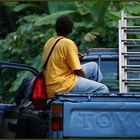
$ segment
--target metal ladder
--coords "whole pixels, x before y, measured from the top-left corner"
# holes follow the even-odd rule
[[[119,21],[119,60],[119,92],[122,93],[135,92],[139,92],[140,94],[140,16],[125,16],[127,15],[123,12],[125,11],[121,11],[121,18]],[[130,25],[132,20],[137,22],[138,23],[134,26],[135,25]]]

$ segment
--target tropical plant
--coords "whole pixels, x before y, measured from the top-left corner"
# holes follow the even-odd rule
[[[54,27],[55,22],[58,17],[64,14],[68,15],[73,19],[74,23],[74,29],[72,38],[78,46],[80,52],[84,53],[89,48],[108,48],[114,48],[118,47],[118,21],[120,17],[121,10],[125,10],[126,13],[132,15],[140,15],[140,2],[135,1],[131,2],[113,2],[109,1],[103,2],[80,2],[76,1],[72,2],[39,2],[33,2],[0,2],[0,7],[2,4],[2,9],[5,13],[5,17],[2,17],[2,23],[0,21],[4,28],[0,32],[1,37],[0,44],[0,61],[22,63],[31,65],[39,70],[40,70],[40,63],[43,46],[48,39],[55,34]],[[13,83],[4,81],[0,88],[0,91],[5,90],[5,92],[14,92],[21,82],[23,78],[27,73],[24,75],[20,73],[14,74],[9,71],[5,78],[8,78],[8,81],[12,81],[12,79],[17,79]],[[131,21],[130,25],[131,24],[139,24],[135,21]],[[9,26],[4,26],[6,22],[3,21],[12,21],[6,24]],[[10,76],[12,73],[12,77]],[[5,85],[5,89],[3,88]]]

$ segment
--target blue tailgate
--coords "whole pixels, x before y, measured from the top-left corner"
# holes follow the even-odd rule
[[[133,96],[115,97],[91,97],[89,101],[84,100],[86,101],[70,102],[64,102],[63,131],[64,138],[65,137],[116,137],[125,138],[129,137],[133,138],[140,137],[140,98],[132,95]]]

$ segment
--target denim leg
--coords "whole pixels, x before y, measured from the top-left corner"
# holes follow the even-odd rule
[[[79,92],[84,93],[82,92],[87,93],[94,93],[92,94],[96,93],[94,94],[99,93],[109,93],[109,91],[106,85],[103,84],[92,80],[88,79],[78,76],[78,81],[71,91],[70,92],[74,94],[75,93]]]
[[[97,64],[98,63],[92,62],[88,62],[90,63],[86,63],[82,65],[82,67],[83,71],[87,74],[88,78],[89,79],[99,82],[103,79],[103,77],[99,67]]]
[[[88,62],[90,63],[83,64],[82,67],[83,71],[87,74],[88,78],[88,79],[78,76],[78,81],[77,83],[70,92],[72,93],[73,92],[78,92],[93,93],[93,94],[96,93],[109,93],[109,91],[106,85],[105,85],[101,83],[99,83],[103,78],[102,74],[98,65],[94,62]]]

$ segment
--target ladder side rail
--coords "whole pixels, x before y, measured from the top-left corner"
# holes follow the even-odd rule
[[[121,71],[122,74],[120,80],[122,81],[122,85],[120,91],[121,89],[121,93],[127,93],[127,86],[123,80],[121,79],[127,79],[127,73],[123,67],[121,67],[127,65],[127,60],[123,54],[122,53],[126,53],[127,51],[127,46],[123,41],[123,40],[127,40],[127,33],[123,30],[125,29],[121,28],[121,45],[122,43],[121,48],[121,52],[120,51],[121,55],[121,60],[119,61],[122,61],[120,65],[121,69],[122,73]],[[125,17],[126,17],[126,16],[122,10],[121,15],[121,25],[122,27],[126,27],[127,25],[127,19],[123,18]]]
[[[123,78],[122,66],[121,68],[122,64],[122,53],[121,55],[123,43],[121,40],[122,35],[122,31],[120,30],[122,30],[121,25],[122,23],[120,19],[119,21],[119,32],[118,30],[119,36],[119,92],[122,93],[123,91],[122,92],[123,87],[122,76]]]
[[[123,82],[124,86],[123,93],[127,93],[128,92],[128,88],[126,84],[125,85],[125,81],[123,81],[124,83]],[[127,26],[127,19],[124,18],[125,16],[126,18],[126,16],[123,12],[123,18],[125,19],[123,21],[124,23],[123,24],[126,28]],[[124,68],[123,67],[124,74],[124,78],[127,79],[128,78],[127,74],[127,70],[126,72]],[[123,54],[124,61],[124,65],[129,65],[127,64],[128,62],[124,55]],[[124,39],[128,40],[127,39],[127,32],[124,31],[124,28],[123,30],[124,35]],[[128,45],[124,44],[124,51],[122,51],[127,53],[127,46]]]

